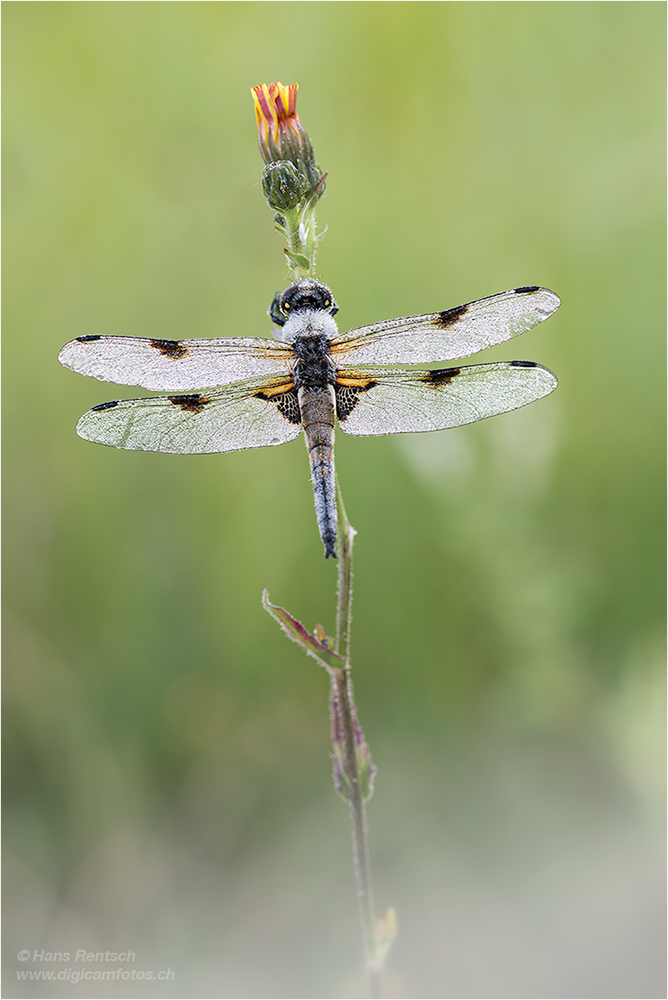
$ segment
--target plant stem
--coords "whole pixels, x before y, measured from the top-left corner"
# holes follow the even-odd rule
[[[281,224],[276,227],[286,237],[288,244],[286,251],[288,263],[296,280],[313,275],[317,246],[319,238],[316,234],[316,222],[315,203],[313,198],[305,208],[299,207],[279,213],[282,218]]]
[[[343,767],[348,783],[353,845],[353,855],[369,994],[369,998],[379,998],[381,994],[381,967],[378,961],[374,934],[376,923],[370,865],[365,800],[361,778],[359,750],[363,737],[357,720],[350,669],[350,631],[352,615],[352,553],[355,530],[348,521],[341,492],[337,480],[338,538],[338,583],[335,651],[345,657],[345,668],[332,676],[333,695],[338,705],[343,751]]]
[[[335,650],[345,658],[347,667],[349,667],[350,647],[350,633],[352,617],[353,543],[356,532],[349,522],[347,516],[340,487],[337,479],[336,485],[337,503],[337,530],[339,551],[338,556],[338,578]]]

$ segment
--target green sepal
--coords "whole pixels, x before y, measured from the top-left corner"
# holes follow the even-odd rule
[[[270,207],[281,212],[293,210],[305,202],[308,191],[307,179],[288,159],[270,163],[265,166],[262,177],[262,187],[265,198]]]

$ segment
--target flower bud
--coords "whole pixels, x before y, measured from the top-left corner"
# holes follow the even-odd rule
[[[306,179],[291,162],[287,161],[272,162],[266,165],[262,177],[262,189],[269,206],[276,211],[287,211],[295,208],[305,199],[308,188]]]
[[[296,113],[296,106],[298,85],[285,86],[278,82],[269,85],[263,84],[251,88],[255,107],[260,154],[266,164],[282,161],[290,161],[307,181],[309,195],[319,198],[324,192],[323,174],[315,162],[312,144]]]

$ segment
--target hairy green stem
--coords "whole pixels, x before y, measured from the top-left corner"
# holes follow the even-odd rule
[[[313,277],[317,247],[320,238],[316,232],[316,222],[315,201],[313,197],[305,207],[298,207],[280,212],[276,217],[276,227],[286,238],[288,246],[285,250],[289,266],[293,272],[295,280],[309,276]]]

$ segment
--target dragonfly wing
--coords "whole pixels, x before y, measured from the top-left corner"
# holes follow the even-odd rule
[[[335,363],[344,365],[371,364],[406,364],[427,363],[465,357],[524,333],[549,317],[560,305],[560,298],[553,291],[535,286],[512,290],[437,313],[395,319],[352,330],[332,341],[331,350]]]
[[[274,378],[255,380],[206,392],[141,398],[104,403],[83,414],[77,426],[77,433],[87,440],[123,449],[183,454],[217,453],[282,444],[297,437],[302,430],[299,403],[291,379]]]
[[[339,370],[335,387],[338,422],[346,434],[365,436],[432,431],[456,427],[521,407],[550,393],[557,385],[557,379],[550,370],[532,362],[514,361],[426,371],[415,371],[372,369]]]
[[[117,336],[83,336],[66,344],[59,353],[59,360],[64,366],[76,372],[104,381],[156,390],[177,391],[229,384],[248,378],[289,373],[294,354],[290,345],[262,338],[237,338],[170,340]]]

